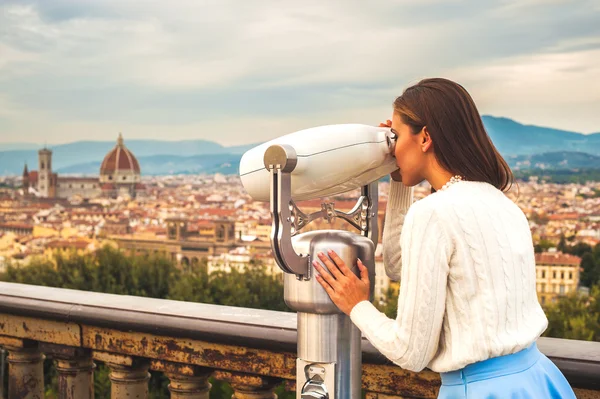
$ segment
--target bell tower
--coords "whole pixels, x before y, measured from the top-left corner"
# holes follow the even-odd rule
[[[42,197],[49,197],[51,193],[50,194],[52,171],[52,151],[45,147],[38,152],[38,159],[39,163],[38,168],[38,191]]]

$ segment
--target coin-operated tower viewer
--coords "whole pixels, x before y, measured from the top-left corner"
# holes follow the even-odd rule
[[[276,262],[284,272],[284,298],[287,305],[297,313],[297,399],[358,399],[361,395],[361,334],[348,317],[338,309],[315,278],[316,271],[312,264],[318,253],[333,249],[353,272],[360,275],[355,259],[360,258],[369,271],[371,299],[373,295],[375,267],[374,254],[378,236],[377,216],[378,196],[378,180],[397,169],[393,155],[396,137],[389,129],[355,124],[343,124],[312,128],[285,135],[251,149],[243,155],[240,164],[240,177],[245,190],[257,201],[269,201],[272,218],[271,244]],[[361,187],[361,194],[351,212],[336,211],[333,203],[322,203],[320,211],[306,215],[299,209],[295,201],[319,198],[349,191]],[[300,233],[301,229],[316,218],[331,220],[340,217],[357,229],[356,233],[339,230],[320,230]]]

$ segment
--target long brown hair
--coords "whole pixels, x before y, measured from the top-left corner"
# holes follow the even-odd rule
[[[514,182],[514,177],[510,168],[493,144],[484,127],[481,117],[471,96],[461,85],[447,79],[439,78],[423,79],[418,83],[408,88],[394,102],[394,111],[400,115],[403,122],[409,125],[413,133],[417,135],[426,125],[433,142],[434,155],[442,167],[454,174],[462,176],[466,180],[487,182],[503,191],[508,191]]]

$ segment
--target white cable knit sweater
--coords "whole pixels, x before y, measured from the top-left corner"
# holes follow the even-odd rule
[[[490,358],[513,353],[525,348],[535,341],[547,327],[547,319],[537,299],[536,292],[534,251],[530,229],[525,215],[504,193],[487,183],[462,181],[412,204],[412,189],[392,180],[386,213],[383,240],[383,252],[387,275],[394,280],[401,280],[396,320],[387,317],[367,301],[360,302],[352,310],[350,316],[353,322],[379,351],[396,364],[405,369],[419,371],[426,367],[436,372],[445,372],[460,369],[469,364]]]

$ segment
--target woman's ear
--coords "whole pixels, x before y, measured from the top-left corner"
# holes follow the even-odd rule
[[[428,131],[427,126],[424,126],[421,132],[421,143],[422,151],[425,153],[431,148],[433,143],[430,135]]]

